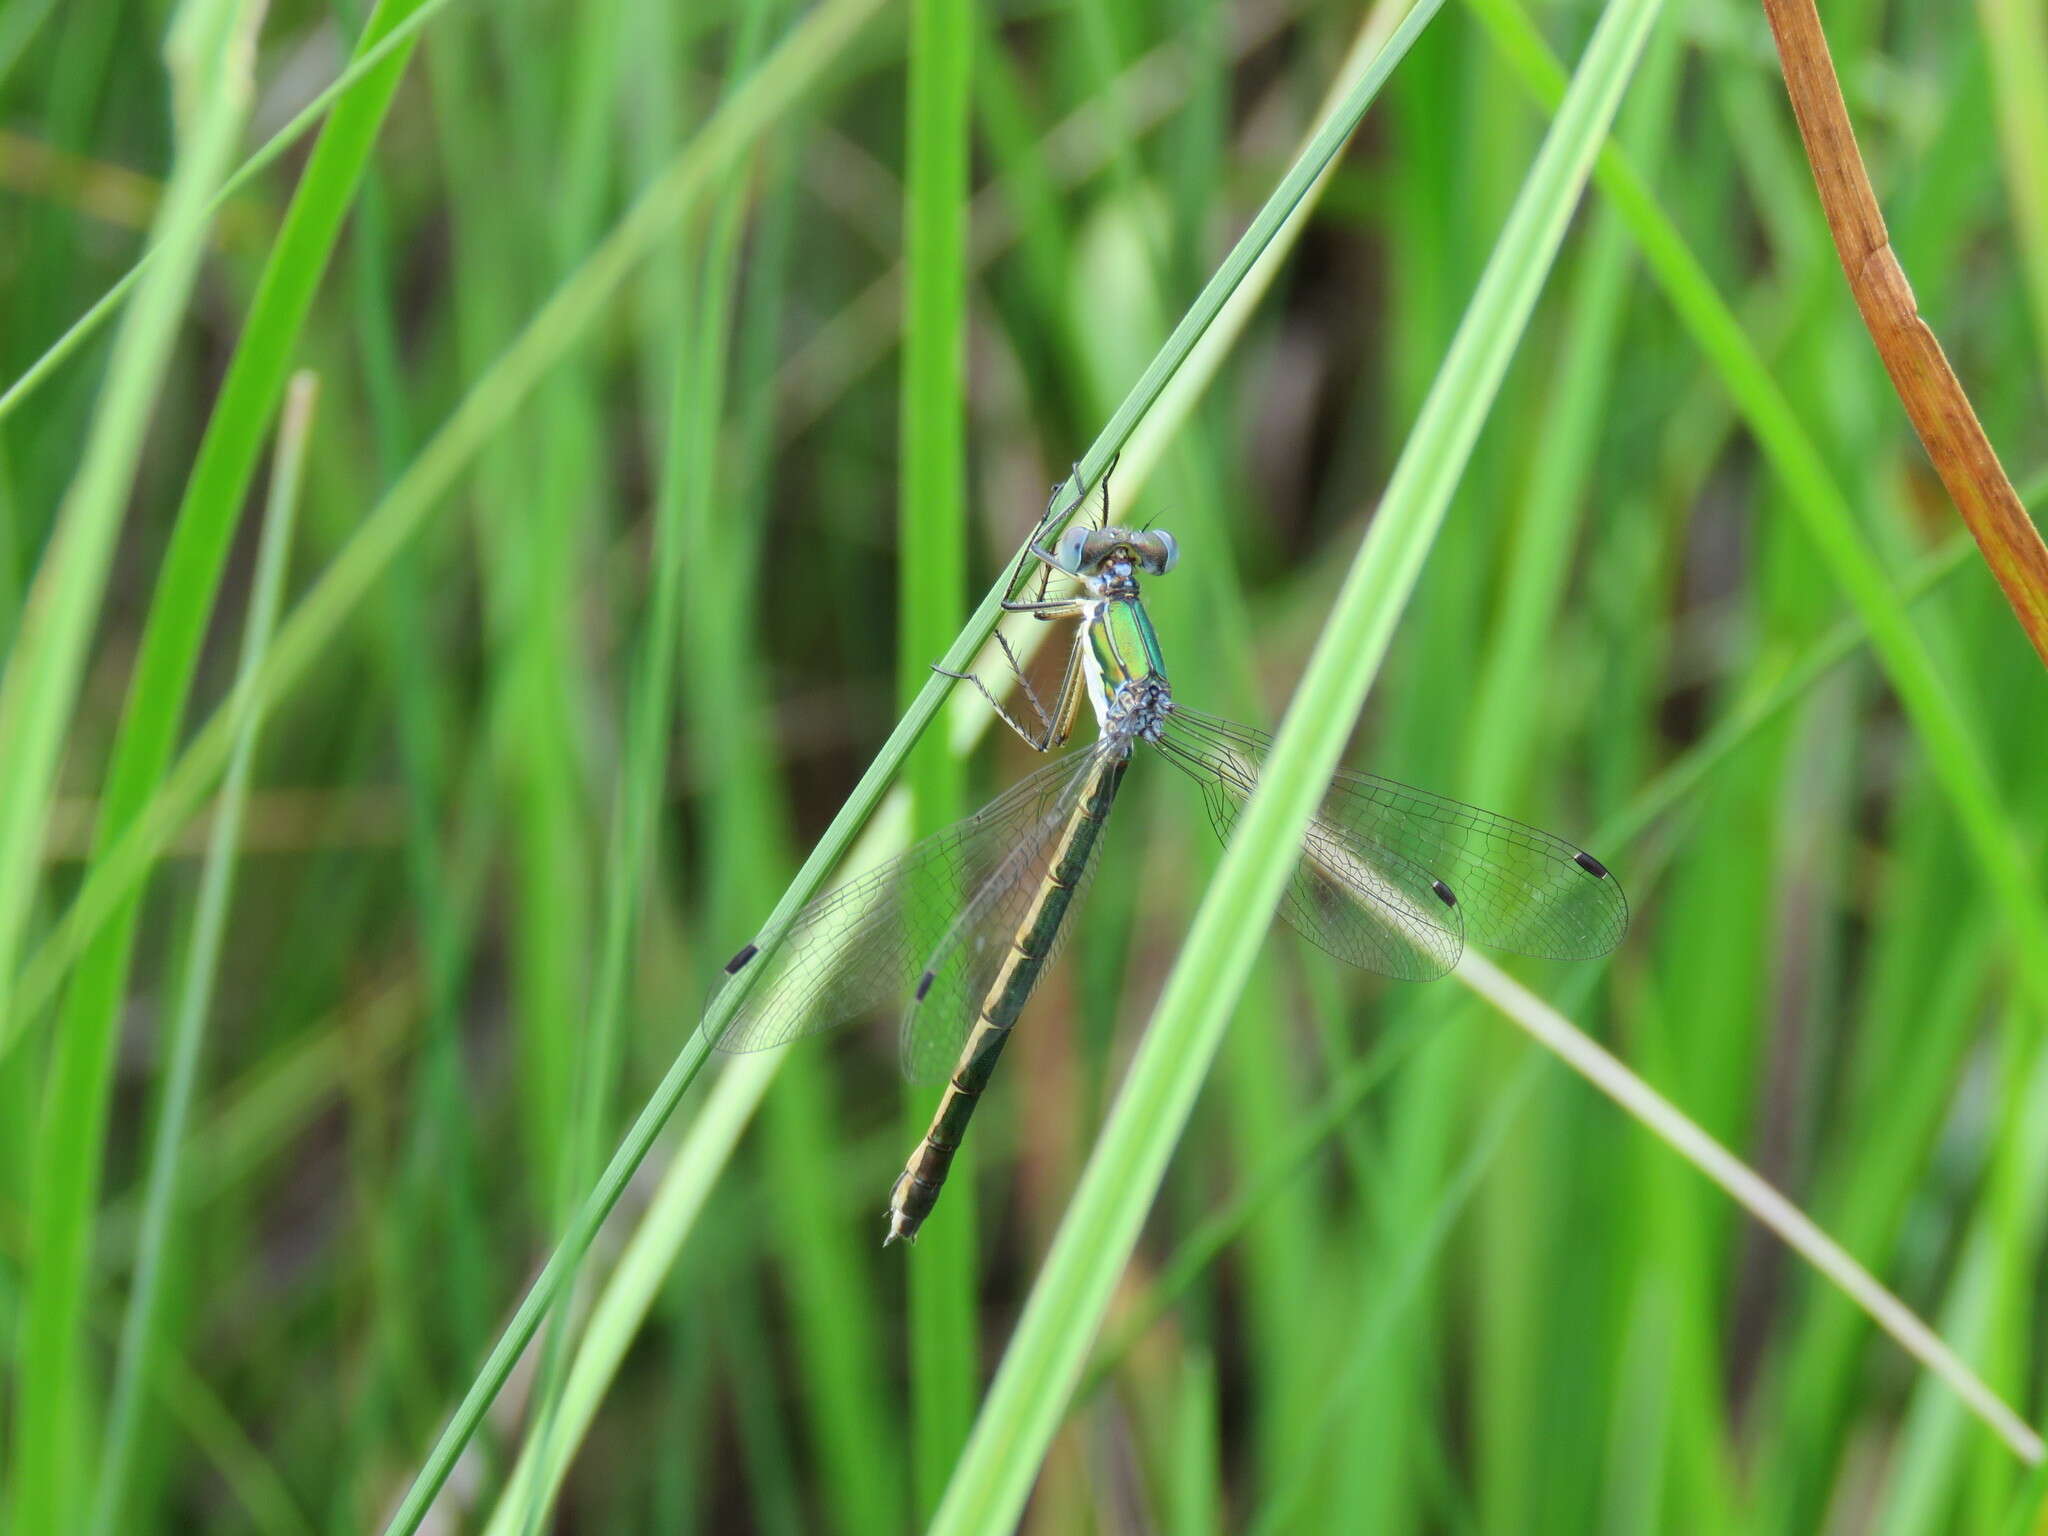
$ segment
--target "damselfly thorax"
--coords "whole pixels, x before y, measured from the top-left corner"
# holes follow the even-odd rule
[[[912,1238],[933,1207],[967,1124],[1026,1002],[1065,938],[1098,858],[1107,819],[1137,744],[1146,743],[1200,786],[1212,827],[1226,841],[1271,747],[1266,735],[1176,702],[1138,582],[1173,570],[1179,546],[1168,532],[1109,523],[1106,470],[1087,515],[1047,542],[1080,507],[1056,495],[1012,577],[1006,612],[1077,625],[1051,705],[1040,699],[999,630],[997,637],[1033,719],[1021,722],[974,674],[960,674],[1034,751],[1052,753],[1069,742],[1085,698],[1097,723],[1097,741],[1041,767],[979,812],[805,907],[714,1044],[728,1052],[770,1048],[905,1000],[899,1039],[904,1070],[913,1080],[948,1072],[930,1128],[891,1189],[886,1242]],[[1534,827],[1376,776],[1338,772],[1308,830],[1280,912],[1312,942],[1345,962],[1397,979],[1433,980],[1454,966],[1467,938],[1508,951],[1561,958],[1594,958],[1617,946],[1627,924],[1627,903],[1618,883],[1597,859]],[[750,943],[726,968],[735,975],[763,952]]]

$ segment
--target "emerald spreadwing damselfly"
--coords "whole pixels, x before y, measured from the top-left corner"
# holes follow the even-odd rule
[[[891,1189],[885,1243],[912,1239],[932,1209],[974,1108],[1033,989],[1060,946],[1098,860],[1105,822],[1138,744],[1146,745],[1199,785],[1214,832],[1227,841],[1270,748],[1268,736],[1175,700],[1138,578],[1174,569],[1179,547],[1169,532],[1111,524],[1106,470],[1084,510],[1057,491],[1011,578],[1005,611],[1078,623],[1052,707],[1044,707],[1005,641],[1001,644],[1037,724],[1022,725],[973,674],[961,674],[1032,749],[1050,754],[1068,743],[1085,697],[1100,731],[1093,745],[1053,759],[969,818],[927,838],[892,861],[809,903],[713,1044],[725,1052],[767,1049],[901,1004],[900,1061],[912,1081],[951,1072],[929,1130]],[[1514,820],[1380,777],[1339,771],[1309,827],[1279,910],[1292,926],[1335,958],[1394,979],[1433,980],[1454,967],[1467,940],[1520,954],[1567,959],[1599,957],[1618,945],[1629,917],[1625,895],[1604,864],[1559,838]],[[736,976],[758,953],[750,943],[725,968]]]

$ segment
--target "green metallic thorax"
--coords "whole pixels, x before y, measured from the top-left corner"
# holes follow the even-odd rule
[[[1088,680],[1091,699],[1100,724],[1106,717],[1107,703],[1121,684],[1149,679],[1164,680],[1166,674],[1157,635],[1142,602],[1134,596],[1101,599],[1086,620],[1087,639],[1094,666]]]

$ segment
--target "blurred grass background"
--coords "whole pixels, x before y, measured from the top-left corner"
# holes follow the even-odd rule
[[[65,749],[48,803],[22,768],[0,795],[47,830],[0,866],[20,927],[0,948],[0,1316],[8,1510],[19,1529],[355,1531],[383,1520],[580,1195],[935,655],[1291,158],[1365,14],[1327,3],[977,8],[923,0],[837,34],[653,249],[612,303],[542,306],[798,23],[795,5],[286,3],[263,14],[244,145],[259,144],[341,71],[358,40],[428,12],[339,112],[224,204],[158,382],[76,692],[38,717]],[[1666,9],[1616,132],[1696,274],[1688,311],[1606,172],[1576,221],[1370,704],[1353,761],[1555,828],[1612,864],[1636,906],[1629,943],[1603,967],[1514,967],[1813,1214],[2038,1422],[2048,1079],[2022,926],[2039,907],[2048,685],[1928,472],[1841,284],[1758,12],[1716,4]],[[2032,1506],[2012,1454],[1717,1192],[1451,983],[1410,989],[1346,973],[1284,933],[1269,945],[1119,1299],[1107,1348],[1041,1474],[1027,1523],[1036,1530],[1998,1532]],[[1134,772],[1078,941],[1034,1004],[925,1243],[882,1253],[880,1204],[931,1102],[899,1087],[882,1033],[794,1052],[698,1090],[595,1249],[578,1317],[518,1371],[437,1507],[453,1528],[897,1532],[931,1508],[1216,852],[1187,787]],[[1272,290],[1163,458],[1118,494],[1182,538],[1183,567],[1147,589],[1181,695],[1265,726],[1281,708],[1547,123],[1541,51],[1577,58],[1596,8],[1475,0],[1446,9],[1394,75]],[[2048,464],[2044,49],[2023,5],[1833,8],[1823,14],[1905,268],[2023,492]],[[161,2],[0,14],[0,374],[16,381],[138,257],[173,164]],[[341,566],[366,574],[306,651],[260,729],[215,965],[198,822],[80,955],[63,921],[209,715],[229,724],[266,521],[259,473],[290,368],[319,374],[288,591]],[[1853,610],[1811,535],[1815,472],[1898,587],[1940,562],[1912,624],[1990,797],[1964,807],[2027,871],[2017,896],[1988,870],[1945,767],[1864,651],[1823,673],[1805,666]],[[82,448],[124,371],[103,333],[0,411],[0,624],[12,672]],[[436,496],[442,423],[537,314],[563,354]],[[213,972],[173,1219],[144,1221],[177,1017]],[[913,759],[910,827],[956,816],[1025,767],[1008,739],[955,762],[934,730]],[[1763,403],[1685,314],[1718,290],[1778,399]],[[417,536],[362,554],[388,505],[417,506]],[[567,1473],[510,1484],[521,1451]]]

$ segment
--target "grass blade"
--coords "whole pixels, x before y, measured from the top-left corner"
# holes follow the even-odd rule
[[[162,1342],[162,1280],[183,1183],[183,1150],[228,912],[255,747],[262,725],[262,708],[252,700],[241,712],[234,751],[216,809],[198,897],[183,989],[165,1038],[166,1072],[151,1159],[135,1276],[128,1305],[108,1419],[107,1443],[96,1488],[92,1530],[102,1536],[123,1528],[125,1494],[137,1452],[142,1395]],[[281,605],[294,522],[317,391],[313,374],[295,377],[279,433],[269,501],[240,666],[244,678],[261,665]]]
[[[910,704],[931,679],[930,660],[949,646],[967,603],[966,350],[972,0],[914,0],[911,7],[904,225],[905,308],[901,383],[897,594],[899,701]],[[955,1163],[945,1223],[935,1224],[908,1273],[913,1521],[922,1521],[935,1506],[971,1416],[979,1378],[976,1338],[977,1260],[972,1141]],[[962,815],[962,761],[935,732],[906,761],[915,837],[935,831]],[[926,1094],[905,1095],[905,1150],[922,1137],[930,1110]]]
[[[117,844],[157,788],[175,743],[233,534],[312,301],[404,66],[402,51],[340,105],[316,146],[265,268],[243,335],[222,385],[178,512],[135,668],[105,787],[94,843],[101,849]],[[142,892],[140,879],[90,945],[64,1005],[60,1035],[70,1114],[49,1128],[48,1166],[60,1169],[81,1209],[90,1207],[99,1183],[114,1040],[127,987]],[[391,27],[416,0],[386,0],[365,28],[366,46]],[[103,1500],[125,1476],[123,1449],[100,1485]]]
[[[253,97],[251,66],[261,8],[250,0],[191,0],[177,11],[167,46],[179,137],[178,155],[158,218],[165,254],[118,333],[91,429],[0,683],[0,903],[0,1020],[17,1016],[18,944],[39,877],[45,818],[119,524],[206,237],[208,201],[226,170]],[[32,1533],[68,1529],[87,1483],[85,1447],[76,1443],[92,1217],[110,1040],[61,1041],[44,1106],[44,1137],[38,1148],[29,1216],[37,1263],[31,1272],[16,1393],[14,1484],[17,1529]]]
[[[2048,23],[2041,9],[2022,0],[1977,0],[1993,82],[2008,193],[2019,238],[2025,288],[2034,325],[2036,353],[2042,361],[2044,385],[2048,385],[2048,181],[2039,173],[2048,162]]]

